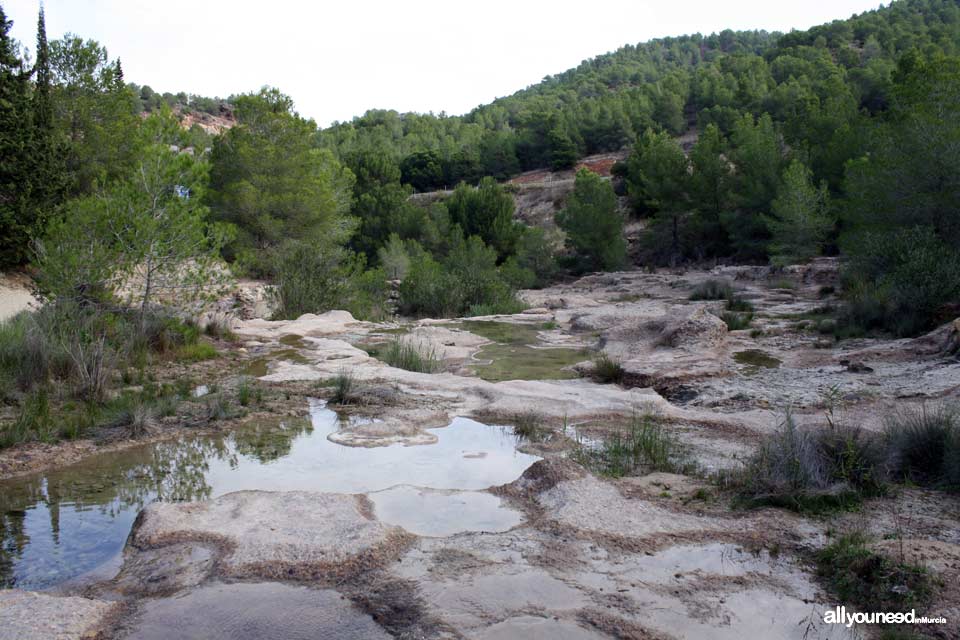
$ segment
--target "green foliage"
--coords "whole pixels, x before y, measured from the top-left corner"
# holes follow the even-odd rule
[[[513,219],[514,207],[513,198],[491,178],[484,178],[476,188],[463,184],[458,185],[453,194],[445,203],[452,223],[460,226],[466,237],[476,236],[495,250],[500,261],[515,253],[517,243],[522,233],[522,226]]]
[[[180,348],[177,353],[177,358],[182,361],[187,362],[195,362],[217,358],[218,353],[215,347],[209,343],[205,342],[196,342],[196,343],[185,345]]]
[[[922,485],[930,485],[960,490],[960,420],[954,407],[939,405],[932,407],[925,406],[915,409],[902,409],[888,415],[885,424],[885,432],[890,452],[893,472],[899,478]]]
[[[547,439],[551,433],[549,427],[545,424],[547,419],[544,414],[531,410],[517,413],[511,416],[508,420],[512,425],[514,435],[520,440],[531,442],[541,442]]]
[[[433,346],[409,339],[397,338],[381,351],[380,358],[391,366],[410,371],[425,373],[434,373],[440,370],[442,363],[441,357]]]
[[[339,163],[328,150],[316,148],[311,141],[317,126],[293,112],[291,100],[276,90],[265,89],[258,93],[236,98],[238,124],[216,140],[212,151],[209,200],[214,219],[235,225],[238,231],[236,239],[226,246],[225,257],[240,260],[256,275],[271,275],[277,262],[273,255],[291,237],[304,243],[341,242],[348,238],[354,227],[346,216],[354,180],[352,174]]]
[[[634,474],[641,469],[645,472],[693,473],[696,465],[690,460],[688,450],[665,427],[661,419],[651,414],[635,414],[625,429],[616,431],[604,439],[599,446],[579,445],[572,458],[593,472],[613,477],[621,477]]]
[[[776,430],[762,440],[757,451],[746,463],[736,482],[741,498],[753,506],[777,506],[797,511],[817,513],[856,506],[862,498],[883,495],[886,490],[886,451],[881,440],[869,432],[837,424],[822,428],[800,428],[789,412]]]
[[[332,404],[343,405],[357,404],[361,398],[360,389],[360,385],[353,372],[342,368],[332,380],[333,392],[330,401]]]
[[[277,255],[277,264],[270,268],[276,275],[273,293],[276,304],[275,317],[279,319],[294,319],[306,313],[321,313],[335,309],[345,309],[362,318],[379,317],[385,304],[386,295],[385,274],[378,270],[364,272],[364,259],[346,249],[324,242],[313,244],[302,242],[289,242]]]
[[[182,134],[176,121],[167,110],[144,121],[138,134],[140,153],[133,170],[98,193],[72,202],[59,217],[52,222],[38,248],[39,283],[49,298],[106,299],[115,293],[138,307],[142,318],[159,293],[174,291],[182,304],[219,279],[216,262],[227,231],[207,222],[207,209],[200,203],[206,179],[207,165],[192,154],[173,151],[169,146]]]
[[[594,359],[591,374],[593,378],[602,383],[607,384],[620,384],[624,378],[625,372],[620,361],[611,357],[606,353],[602,353]]]
[[[940,314],[941,309],[960,298],[960,255],[942,240],[928,227],[916,227],[882,232],[864,232],[851,249],[851,258],[844,268],[845,292],[848,301],[842,324],[864,331],[877,329],[887,331],[899,336],[915,335],[932,328],[939,321],[946,321],[948,317]]]
[[[753,319],[753,314],[748,312],[723,311],[720,315],[721,320],[726,324],[729,331],[744,330],[749,328]]]
[[[462,315],[491,315],[501,313],[516,313],[525,308],[516,298],[514,289],[505,279],[496,265],[497,256],[493,248],[485,246],[478,236],[472,236],[465,241],[459,240],[441,264],[416,244],[412,244],[412,253],[410,269],[400,288],[401,305],[404,313],[434,317],[448,317]]]
[[[868,539],[862,533],[852,533],[840,537],[816,555],[818,573],[826,582],[832,592],[844,603],[863,611],[906,611],[928,605],[936,592],[936,580],[926,568],[908,563],[902,559],[894,559],[870,548]]]
[[[810,170],[798,160],[794,160],[784,172],[782,184],[772,204],[772,215],[765,220],[772,236],[770,247],[771,261],[776,266],[806,262],[820,254],[823,246],[835,223],[829,213],[829,197],[825,183],[818,188],[812,184]]]
[[[732,286],[729,281],[723,280],[709,279],[697,285],[691,293],[689,299],[694,301],[707,300],[730,300],[734,298],[735,294]]]
[[[616,206],[616,198],[610,184],[588,169],[581,169],[577,174],[573,191],[564,210],[557,214],[557,223],[567,234],[567,241],[577,254],[580,270],[615,270],[623,267],[626,259],[626,244],[623,234],[623,220]]]

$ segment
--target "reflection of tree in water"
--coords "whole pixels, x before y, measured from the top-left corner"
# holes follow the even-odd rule
[[[51,538],[55,546],[60,542],[60,505],[77,511],[98,510],[110,519],[130,509],[139,510],[154,500],[187,501],[208,499],[213,491],[206,479],[211,459],[224,460],[234,466],[236,457],[223,435],[210,437],[195,437],[173,442],[165,442],[112,454],[104,454],[71,467],[46,474],[35,474],[0,483],[0,587],[13,586],[15,565],[31,542],[25,526],[29,511],[45,506],[49,513]]]
[[[294,418],[278,422],[274,421],[259,422],[245,427],[237,431],[233,435],[236,453],[245,456],[252,458],[263,464],[269,463],[290,454],[293,442],[298,436],[311,433],[313,429],[310,420]]]

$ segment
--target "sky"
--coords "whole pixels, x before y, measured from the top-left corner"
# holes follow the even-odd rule
[[[878,0],[685,0],[575,0],[475,0],[468,3],[457,0],[360,1],[228,0],[45,0],[48,39],[71,32],[104,44],[112,58],[120,57],[127,81],[150,85],[155,90],[225,97],[273,85],[292,97],[299,112],[323,125],[354,118],[371,108],[459,114],[540,81],[545,76],[564,71],[596,55],[658,37],[748,29],[779,31],[802,29],[878,7]],[[0,0],[0,5],[14,24],[11,35],[33,50],[39,0]]]

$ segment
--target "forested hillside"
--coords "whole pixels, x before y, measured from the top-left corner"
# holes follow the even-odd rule
[[[846,262],[847,332],[879,329],[900,334],[917,333],[944,318],[960,292],[957,110],[960,103],[960,9],[956,0],[900,0],[884,8],[797,33],[723,32],[628,45],[461,116],[374,111],[322,130],[296,112],[290,98],[274,88],[230,98],[230,115],[238,125],[213,137],[188,115],[224,111],[221,100],[156,92],[124,81],[121,66],[101,44],[72,35],[47,43],[41,14],[35,61],[26,65],[4,19],[0,52],[2,175],[0,181],[0,260],[6,267],[32,263],[47,297],[109,289],[102,263],[67,240],[78,229],[100,238],[122,265],[136,265],[157,248],[144,247],[141,234],[119,244],[107,239],[133,228],[118,201],[148,202],[157,189],[190,199],[190,242],[165,250],[181,260],[223,256],[240,272],[274,281],[280,316],[339,307],[367,317],[382,313],[388,277],[400,281],[402,310],[408,314],[458,315],[517,310],[516,289],[543,285],[564,274],[629,266],[614,191],[625,197],[645,228],[639,260],[649,266],[711,260],[785,264],[840,253]],[[585,154],[630,148],[609,182],[582,171],[559,222],[560,236],[515,222],[512,196],[499,182],[527,169],[572,167]],[[156,175],[157,184],[144,184],[144,163],[159,146],[191,150],[191,184],[171,173]],[[451,198],[425,209],[410,202],[412,192],[456,188]],[[144,218],[159,226],[174,224],[159,214]],[[684,150],[676,140],[681,133],[696,143]]]

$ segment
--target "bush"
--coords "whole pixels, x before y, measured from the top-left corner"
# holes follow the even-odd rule
[[[549,428],[545,426],[546,418],[544,414],[531,410],[514,414],[510,420],[513,425],[513,433],[518,439],[533,442],[540,442],[546,439],[550,432]]]
[[[732,286],[728,281],[711,279],[698,284],[691,293],[689,299],[694,301],[709,300],[728,300],[733,298],[735,294]]]
[[[899,478],[922,485],[947,487],[955,490],[960,489],[960,419],[955,408],[947,405],[941,405],[931,408],[924,406],[919,409],[902,409],[891,414],[886,419],[885,430],[893,472]]]
[[[423,373],[433,373],[441,369],[442,361],[434,347],[423,343],[416,343],[408,339],[402,339],[398,338],[391,342],[382,352],[380,358],[391,366],[411,371]]]
[[[335,309],[347,309],[359,318],[380,317],[386,307],[386,275],[381,269],[364,272],[365,261],[363,257],[336,246],[314,245],[298,242],[291,242],[282,250],[277,253],[275,286],[272,290],[276,307],[274,315],[275,319],[294,319],[306,313],[321,313]]]
[[[345,369],[341,369],[336,376],[332,379],[333,393],[330,399],[330,403],[340,405],[348,405],[358,403],[361,397],[360,390],[360,385],[353,373]]]
[[[507,282],[496,265],[496,252],[484,245],[478,237],[474,236],[466,240],[457,242],[442,264],[417,246],[407,276],[400,285],[401,306],[404,313],[417,316],[444,317],[468,315],[488,315],[517,313],[525,307],[516,297],[514,288]]]
[[[923,606],[931,600],[935,590],[934,580],[926,568],[893,559],[869,548],[867,539],[862,533],[853,533],[841,537],[818,553],[816,559],[819,574],[842,602],[854,606],[863,611],[905,611]]]
[[[729,331],[744,330],[750,327],[752,322],[753,317],[753,313],[739,313],[728,311],[722,311],[719,318],[724,321]]]
[[[886,331],[898,336],[911,336],[927,331],[946,319],[939,316],[943,307],[960,299],[960,255],[936,236],[934,232],[925,228],[917,227],[890,233],[869,233],[863,234],[844,269],[845,291],[848,302],[842,324],[851,326],[862,332],[874,330]],[[856,333],[848,328],[845,332],[852,334]]]
[[[620,384],[624,377],[625,372],[619,360],[612,358],[607,353],[602,353],[593,360],[592,378],[600,382],[606,384]]]
[[[0,448],[4,448],[32,440],[49,441],[54,431],[50,411],[47,388],[41,387],[28,394],[15,421],[3,427],[0,433]]]
[[[739,488],[740,498],[753,506],[765,505],[782,507],[801,512],[821,512],[854,506],[864,497],[884,494],[887,474],[883,447],[879,440],[866,431],[842,426],[814,429],[800,429],[789,412],[775,431],[764,438],[755,454],[750,458],[734,483]]]

